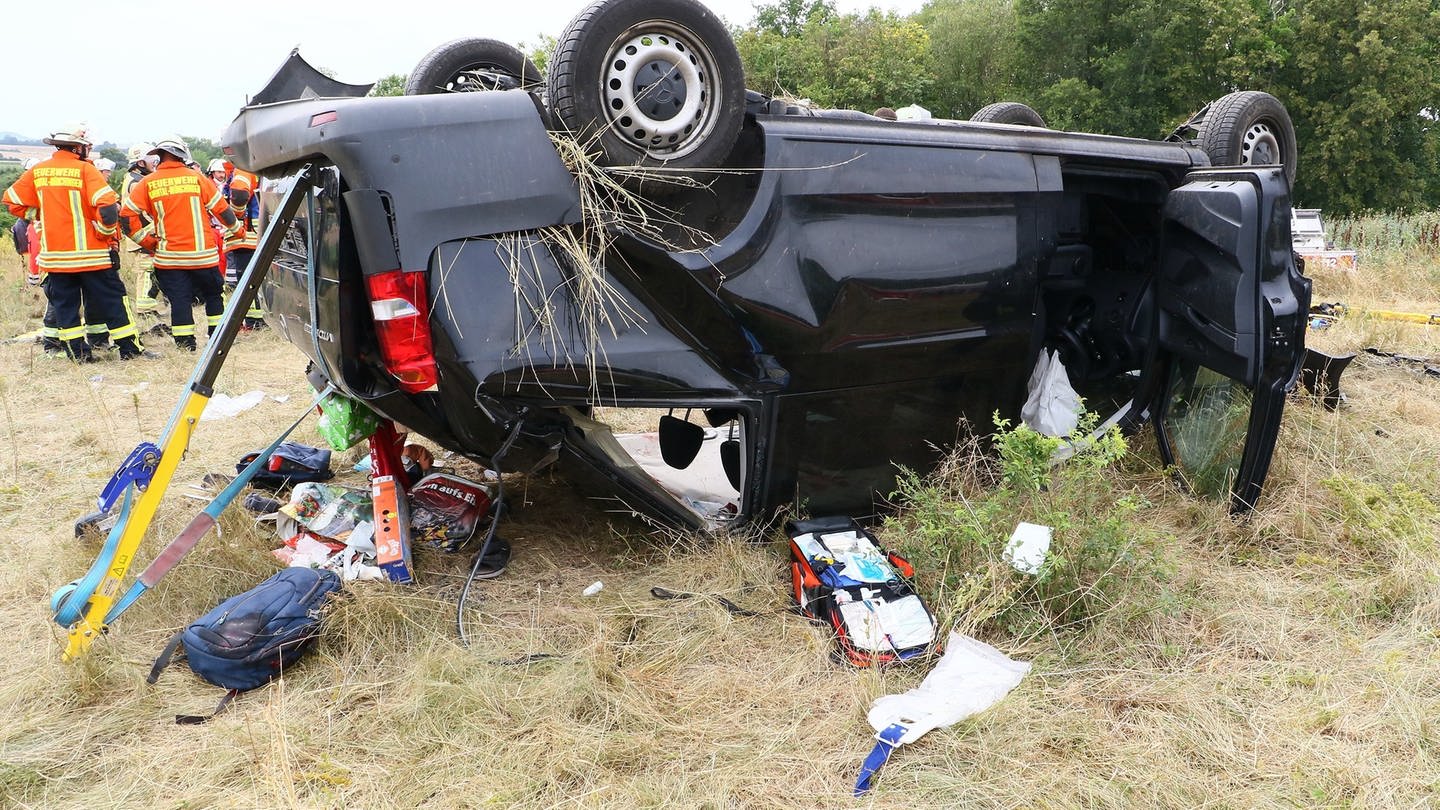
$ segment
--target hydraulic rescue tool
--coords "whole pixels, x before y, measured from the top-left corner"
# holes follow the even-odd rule
[[[158,445],[144,443],[132,452],[106,486],[98,504],[103,512],[120,500],[119,518],[109,533],[97,559],[85,576],[54,593],[51,603],[54,620],[69,631],[64,660],[76,661],[134,597],[117,606],[121,585],[175,473],[213,391],[214,384],[248,311],[301,203],[306,199],[313,177],[313,167],[308,164],[299,170],[253,255],[174,411]],[[235,493],[222,493],[225,504]],[[188,527],[177,543],[192,532]]]

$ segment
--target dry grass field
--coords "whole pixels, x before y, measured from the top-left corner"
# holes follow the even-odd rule
[[[0,344],[0,571],[0,806],[17,808],[752,807],[1421,807],[1440,804],[1440,556],[1435,543],[1440,500],[1440,379],[1363,354],[1344,378],[1349,404],[1332,414],[1299,394],[1289,404],[1267,494],[1257,514],[1244,522],[1174,489],[1143,434],[1115,466],[1066,478],[1036,497],[985,495],[960,458],[945,477],[918,483],[924,496],[960,493],[996,527],[1055,510],[1072,515],[1057,536],[1058,552],[1082,559],[1081,534],[1125,551],[1097,573],[1077,569],[1075,591],[1028,590],[972,550],[992,542],[945,497],[902,511],[880,534],[920,563],[920,582],[938,613],[1035,668],[996,708],[899,749],[867,799],[850,798],[855,772],[873,742],[864,714],[872,698],[916,685],[924,667],[862,672],[832,663],[825,634],[786,610],[788,582],[781,543],[656,536],[544,475],[510,484],[517,509],[503,529],[517,551],[506,575],[477,585],[466,648],[455,639],[454,604],[466,556],[418,551],[419,587],[360,583],[337,605],[318,649],[280,682],[247,694],[206,726],[175,726],[173,715],[208,711],[221,694],[178,665],[147,686],[150,661],[182,625],[273,571],[272,540],[237,510],[76,665],[60,663],[64,631],[49,620],[49,594],[90,566],[99,541],[72,538],[71,520],[88,510],[108,475],[138,441],[157,439],[195,359],[153,340],[162,360],[70,366],[23,341]],[[140,558],[142,564],[204,504],[182,497],[186,484],[262,445],[307,403],[300,354],[271,333],[243,337],[217,388],[234,396],[257,388],[274,397],[232,419],[203,422]],[[1364,255],[1357,275],[1317,277],[1315,299],[1408,310],[1440,311],[1440,258],[1431,248]],[[1327,351],[1385,350],[1440,357],[1440,328],[1353,316],[1310,338]],[[36,329],[42,303],[10,252],[0,259],[0,335]],[[653,586],[722,594],[765,615],[736,618],[710,600],[654,601]],[[595,579],[606,583],[595,598],[580,594]],[[321,443],[308,422],[296,438]]]

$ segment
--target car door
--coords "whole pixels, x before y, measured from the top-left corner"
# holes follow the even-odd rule
[[[1154,419],[1162,459],[1176,468],[1193,492],[1230,501],[1232,511],[1243,513],[1255,505],[1271,462],[1287,392],[1296,380],[1303,357],[1310,282],[1299,273],[1291,247],[1289,190],[1280,168],[1241,168],[1194,171],[1169,196],[1164,208],[1163,255],[1156,287],[1156,339],[1163,376]]]

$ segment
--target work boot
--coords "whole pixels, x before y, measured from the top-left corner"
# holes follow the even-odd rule
[[[104,351],[110,347],[110,343],[108,335],[87,335],[86,339],[92,350]]]
[[[177,347],[184,351],[194,352],[198,349],[195,336],[179,336],[174,338],[175,343]]]
[[[119,354],[120,361],[127,361],[137,359],[145,359],[149,360],[160,359],[160,355],[152,351],[144,350],[133,338],[118,342]]]
[[[255,332],[262,331],[268,328],[266,322],[260,318],[250,318],[248,317],[243,319],[241,330],[247,332]]]
[[[42,348],[45,353],[49,355],[62,355],[66,353],[62,344],[57,338],[49,337],[43,337],[41,341]]]

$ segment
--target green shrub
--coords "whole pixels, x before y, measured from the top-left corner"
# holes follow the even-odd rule
[[[902,509],[887,528],[898,530],[897,546],[912,556],[922,574],[938,577],[932,586],[922,580],[941,619],[967,632],[991,630],[1021,636],[1089,622],[1132,594],[1151,593],[1165,572],[1156,537],[1136,517],[1148,504],[1141,496],[1118,485],[1116,463],[1125,456],[1128,444],[1116,428],[1096,433],[1097,416],[1087,415],[1071,441],[1052,438],[996,417],[992,455],[978,439],[954,451],[937,472],[927,477],[902,469],[896,494]],[[1049,554],[1035,575],[1020,573],[1006,559],[1005,550],[1014,527],[1022,521],[1050,526],[1053,531]],[[1059,464],[1051,461],[1068,442],[1070,457]]]

